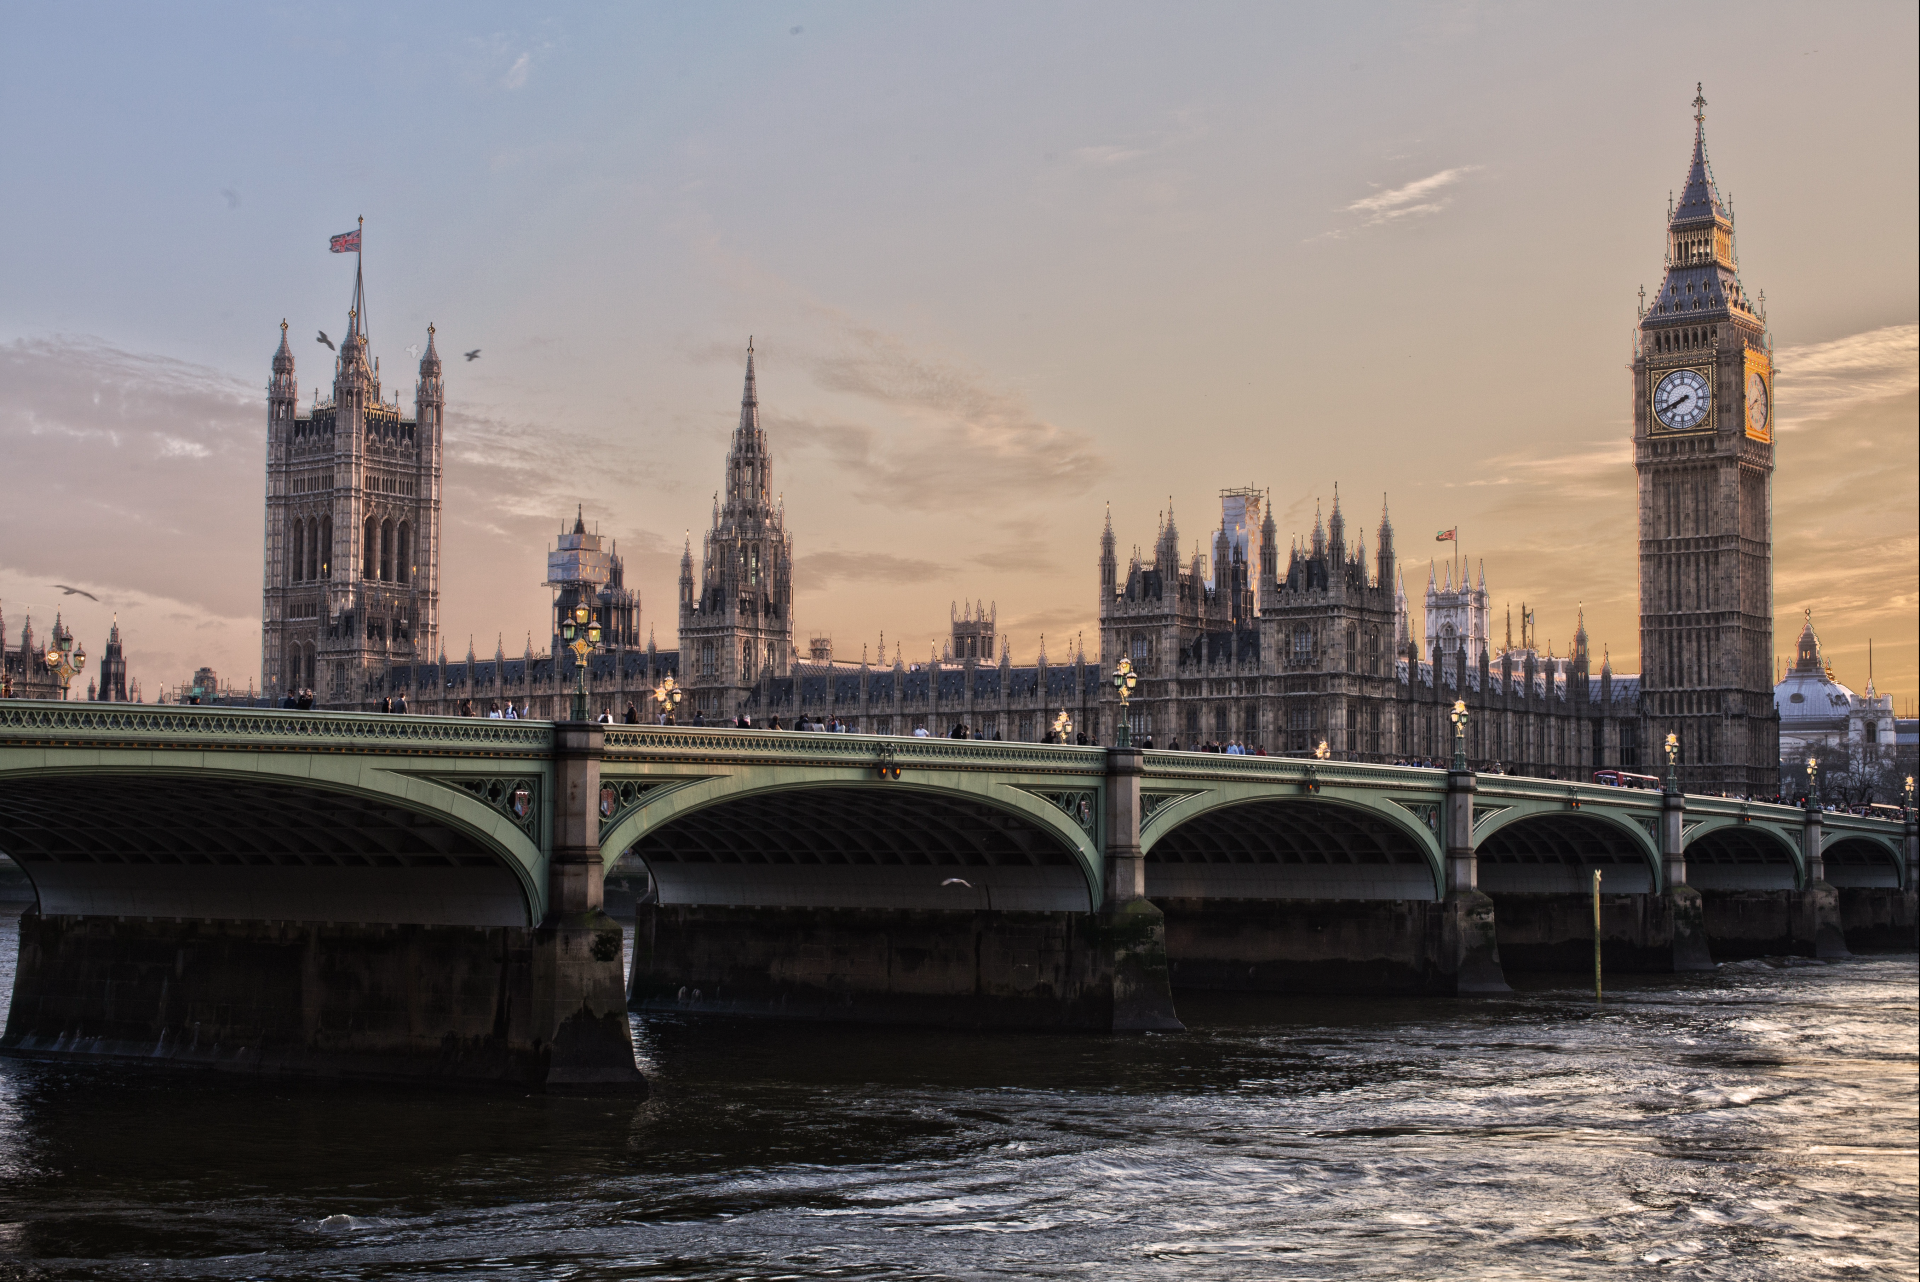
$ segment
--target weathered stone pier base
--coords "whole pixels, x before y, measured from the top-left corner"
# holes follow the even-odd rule
[[[1164,938],[1157,910],[1143,901],[1100,912],[1049,912],[642,905],[637,912],[629,1001],[633,1008],[939,1026],[1121,1031],[1179,1028],[1167,982]]]
[[[1177,989],[1312,994],[1458,994],[1508,991],[1493,930],[1491,901],[1475,892],[1463,892],[1444,900],[1212,899],[1163,899],[1172,984]]]
[[[632,1055],[620,979],[621,936],[617,923],[597,913],[536,928],[341,924],[55,916],[30,911],[21,919],[19,959],[10,1013],[0,1051],[30,1058],[137,1061],[144,1064],[321,1077],[505,1086],[528,1089],[645,1091]]]
[[[1601,944],[1603,969],[1616,972],[1661,974],[1713,970],[1708,941],[1701,892],[1682,885],[1662,894],[1631,893],[1601,894]],[[1594,918],[1591,896],[1502,892],[1494,896],[1501,955],[1507,967],[1515,971],[1589,971],[1593,963]]]
[[[1844,938],[1849,948],[1858,951],[1914,951],[1920,948],[1920,899],[1914,890],[1895,887],[1842,887],[1838,888],[1839,910]]]
[[[1714,958],[1724,961],[1764,956],[1794,955],[1823,958],[1840,958],[1850,955],[1842,925],[1839,892],[1825,882],[1817,882],[1804,890],[1703,890],[1704,916]]]

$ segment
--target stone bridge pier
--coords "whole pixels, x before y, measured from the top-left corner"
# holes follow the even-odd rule
[[[924,1024],[1129,1031],[1181,1029],[1169,988],[1163,917],[1146,896],[1139,836],[1139,751],[829,735],[616,732],[607,758],[609,810],[619,812],[607,851],[632,850],[647,866],[655,892],[638,906],[629,998],[633,1008]],[[761,771],[715,772],[715,759],[735,762],[791,745]]]
[[[245,1072],[566,1090],[645,1092],[630,1038],[621,973],[621,927],[603,913],[597,826],[599,728],[594,726],[0,701],[0,848],[30,879],[36,899],[22,918],[15,983],[0,1053],[44,1059],[107,1060]]]

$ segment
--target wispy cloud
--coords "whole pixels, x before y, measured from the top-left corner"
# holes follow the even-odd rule
[[[1450,202],[1451,196],[1440,194],[1480,167],[1475,165],[1450,168],[1390,190],[1377,193],[1354,202],[1347,207],[1347,212],[1364,215],[1366,226],[1377,225],[1404,217],[1429,215],[1440,211]]]
[[[1452,202],[1452,188],[1469,175],[1481,169],[1480,165],[1466,165],[1449,168],[1388,190],[1380,191],[1352,202],[1342,212],[1359,216],[1358,227],[1336,228],[1308,238],[1309,242],[1328,239],[1343,239],[1355,230],[1388,224],[1404,219],[1431,216],[1444,210]]]
[[[1099,145],[1077,148],[1071,154],[1074,160],[1089,167],[1112,167],[1149,154],[1147,148],[1129,147],[1117,145]]]
[[[794,567],[796,587],[808,590],[822,590],[838,582],[861,582],[891,584],[919,583],[942,573],[945,567],[936,562],[883,552],[827,551],[800,556],[796,559]]]
[[[1880,328],[1826,342],[1783,348],[1776,353],[1776,397],[1778,429],[1783,433],[1798,430],[1813,421],[1830,417],[1862,403],[1913,392],[1920,384],[1920,325],[1908,324]]]
[[[517,90],[523,87],[527,82],[530,59],[530,52],[521,52],[503,76],[501,82],[503,87],[509,90]]]
[[[798,449],[824,451],[857,499],[884,506],[947,510],[1083,493],[1109,468],[1090,434],[1043,421],[1019,395],[992,388],[981,376],[915,352],[898,339],[869,328],[849,326],[841,351],[812,360],[814,380],[821,388],[860,399],[888,411],[894,422],[884,425],[765,414]]]

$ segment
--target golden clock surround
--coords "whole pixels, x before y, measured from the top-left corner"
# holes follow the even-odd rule
[[[1702,364],[1697,357],[1693,359],[1679,359],[1657,364],[1648,360],[1646,393],[1648,436],[1670,437],[1713,434],[1719,412],[1721,398],[1716,388],[1716,368],[1713,362]],[[1688,428],[1671,428],[1662,421],[1654,407],[1656,390],[1661,381],[1678,370],[1689,370],[1700,376],[1709,389],[1709,402],[1707,412],[1700,423]]]

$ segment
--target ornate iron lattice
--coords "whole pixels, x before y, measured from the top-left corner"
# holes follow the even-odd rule
[[[600,818],[599,825],[603,834],[656,796],[663,790],[696,781],[678,779],[655,781],[643,781],[627,779],[616,780],[603,778],[598,803]]]
[[[538,827],[540,811],[540,780],[532,777],[496,776],[429,776],[433,782],[464,792],[504,816],[532,840],[538,842]]]
[[[1416,802],[1397,799],[1393,803],[1414,814],[1437,838],[1442,838],[1441,825],[1441,807],[1438,803]]]
[[[1161,812],[1170,807],[1199,794],[1195,791],[1143,791],[1141,795],[1141,823],[1143,828]]]
[[[1095,809],[1095,792],[1082,790],[1070,791],[1052,791],[1037,789],[1021,789],[1047,801],[1062,811],[1090,836],[1095,835],[1096,828]]]
[[[1482,806],[1476,805],[1474,809],[1473,829],[1476,841],[1489,821],[1500,814],[1513,807],[1504,805],[1494,805]]]

